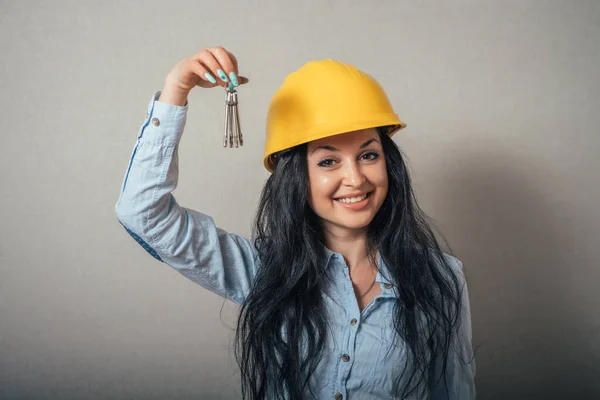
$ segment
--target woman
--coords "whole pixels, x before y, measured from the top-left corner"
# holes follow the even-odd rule
[[[164,88],[153,95],[126,173],[116,211],[121,224],[148,252],[200,285],[241,305],[236,335],[235,355],[241,370],[243,399],[462,399],[475,399],[473,354],[467,289],[460,261],[442,251],[415,200],[401,153],[389,136],[405,126],[396,115],[380,85],[367,74],[350,65],[331,60],[312,61],[288,76],[271,101],[267,121],[267,138],[263,164],[272,173],[264,187],[254,225],[252,241],[217,228],[210,216],[179,206],[171,193],[178,181],[177,148],[185,126],[188,93],[195,87],[234,87],[249,81],[239,76],[237,59],[223,47],[206,48],[178,63],[167,75]]]

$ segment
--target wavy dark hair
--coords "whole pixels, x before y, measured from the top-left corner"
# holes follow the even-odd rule
[[[322,295],[329,275],[323,262],[324,238],[320,219],[309,206],[309,185],[307,165],[307,143],[277,153],[275,169],[264,186],[253,225],[253,235],[260,265],[250,292],[242,305],[237,323],[234,353],[241,372],[243,400],[283,399],[285,393],[293,400],[305,400],[307,386],[314,396],[308,382],[323,354],[327,326]],[[446,258],[430,226],[429,218],[417,204],[401,151],[388,135],[385,126],[378,129],[387,166],[388,193],[380,209],[367,228],[366,250],[373,265],[377,265],[376,258],[377,250],[389,268],[391,281],[398,285],[400,299],[394,305],[394,323],[397,334],[407,345],[407,379],[396,379],[396,392],[403,398],[417,391],[428,378],[428,368],[437,356],[443,361],[439,380],[445,375],[448,356],[459,325],[461,306],[461,288],[459,279]],[[400,388],[401,381],[408,382]]]

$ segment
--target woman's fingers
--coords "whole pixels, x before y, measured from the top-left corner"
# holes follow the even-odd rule
[[[234,55],[226,50],[222,47],[204,48],[191,58],[199,65],[197,68],[200,79],[197,86],[206,87],[213,87],[217,85],[224,87],[228,87],[232,82],[234,86],[248,83],[250,79],[238,76],[238,62]]]
[[[238,73],[237,66],[231,58],[230,53],[222,47],[214,47],[209,50],[221,67],[220,70],[216,71],[220,79],[228,85],[230,81],[236,86],[239,84],[238,79]]]
[[[192,58],[202,65],[202,66],[206,71],[202,78],[208,81],[214,85],[224,86],[226,84],[218,77],[218,71],[222,69],[219,63],[208,49],[203,49],[195,55]],[[208,72],[208,75],[205,73]]]
[[[236,57],[230,52],[228,52],[228,54],[234,66],[234,69],[237,76],[239,70],[238,66],[238,62]],[[239,85],[245,84],[249,82],[249,79],[245,77],[238,76],[238,79]]]
[[[198,81],[196,85],[205,88],[209,88],[214,87],[218,84],[216,80],[205,66],[198,60],[192,58],[191,63],[191,67],[194,73],[199,77]]]
[[[227,51],[227,53],[234,67],[234,72],[235,70],[236,75],[239,74],[238,63],[237,59],[232,53]]]

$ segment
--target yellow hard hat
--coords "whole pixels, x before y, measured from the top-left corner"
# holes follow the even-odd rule
[[[308,62],[296,71],[288,75],[281,86],[273,96],[268,111],[266,127],[266,141],[263,163],[268,172],[273,172],[274,166],[272,155],[282,150],[315,140],[351,131],[375,127],[388,127],[389,137],[406,126],[394,111],[387,96],[379,83],[373,78],[352,65],[328,59]]]

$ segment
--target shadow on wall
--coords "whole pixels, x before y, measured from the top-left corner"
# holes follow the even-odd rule
[[[577,269],[572,267],[578,262],[575,226],[564,217],[564,207],[573,207],[553,199],[547,185],[544,193],[544,183],[552,180],[552,166],[541,170],[531,164],[531,160],[520,159],[512,153],[496,149],[483,151],[470,149],[451,151],[439,157],[440,163],[448,167],[431,171],[440,182],[435,183],[435,209],[448,216],[446,224],[436,224],[455,244],[452,248],[463,262],[469,285],[473,326],[473,345],[476,350],[478,399],[539,399],[592,398],[600,392],[600,385],[595,377],[600,373],[600,356],[589,351],[586,342],[594,341],[593,327],[583,315],[581,301],[584,294],[578,293],[574,280]]]

